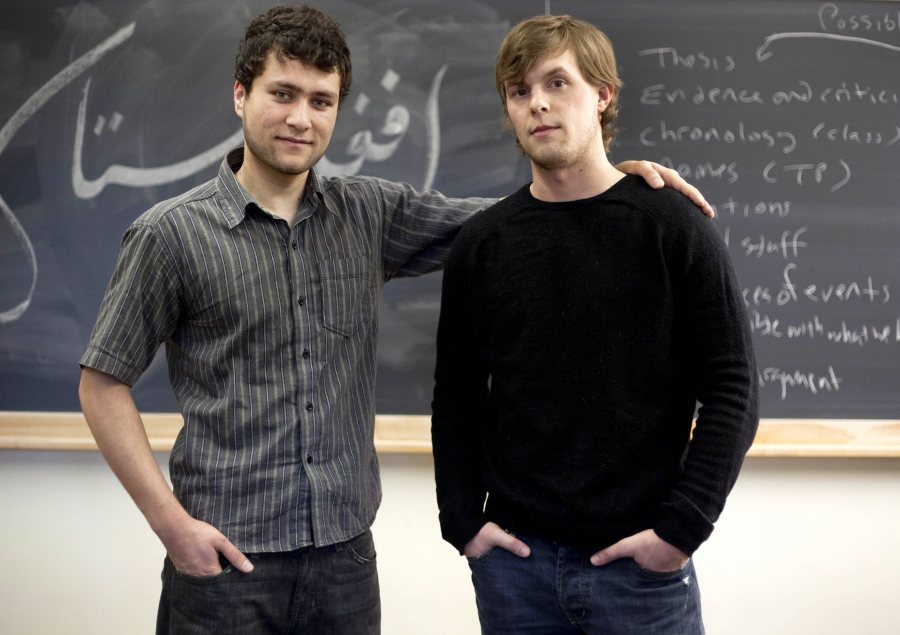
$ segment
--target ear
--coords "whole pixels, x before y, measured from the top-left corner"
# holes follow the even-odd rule
[[[236,113],[239,117],[243,118],[244,101],[246,97],[247,93],[244,87],[239,81],[235,81],[234,86],[234,108]]]
[[[605,84],[598,89],[598,112],[601,113],[605,111],[613,96],[613,90],[609,85]]]

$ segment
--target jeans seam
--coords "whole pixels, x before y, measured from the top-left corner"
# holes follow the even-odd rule
[[[556,565],[557,577],[556,592],[557,590],[557,600],[559,607],[571,625],[577,624],[578,621],[566,605],[564,601],[565,595],[565,562],[564,547],[561,545],[557,545],[557,561]]]

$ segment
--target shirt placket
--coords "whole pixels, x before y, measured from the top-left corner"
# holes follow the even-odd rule
[[[291,228],[288,243],[288,256],[292,276],[291,287],[294,321],[293,326],[293,358],[298,378],[296,408],[297,455],[301,464],[296,466],[300,483],[297,493],[298,518],[299,522],[298,533],[301,545],[311,544],[313,540],[312,517],[312,497],[316,472],[315,463],[315,453],[320,404],[316,403],[316,389],[318,382],[316,367],[316,357],[318,353],[316,319],[318,313],[314,289],[316,270],[313,266],[315,247],[308,242],[313,240],[309,209],[301,209],[297,220]]]

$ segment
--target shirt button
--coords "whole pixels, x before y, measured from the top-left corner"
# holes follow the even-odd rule
[[[298,298],[297,303],[300,307],[304,306],[305,302],[305,298],[302,296]]]
[[[310,351],[308,350],[304,350],[303,349],[302,354],[303,359],[309,359],[310,357]]]
[[[305,406],[306,411],[311,412],[312,412],[314,407],[312,403],[311,402],[307,402]]]
[[[296,241],[293,241],[292,243],[292,247],[295,251],[296,250],[298,249],[298,245]]]
[[[311,454],[308,454],[306,457],[306,461],[308,464],[312,464],[313,460],[313,458]]]

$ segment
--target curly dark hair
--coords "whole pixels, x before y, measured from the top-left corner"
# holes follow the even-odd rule
[[[237,52],[235,62],[235,79],[249,92],[255,78],[264,72],[265,63],[270,52],[274,51],[280,60],[293,59],[312,65],[325,72],[337,72],[341,79],[339,101],[343,101],[349,92],[352,76],[350,53],[343,32],[335,19],[307,5],[277,5],[255,18],[248,26]]]

